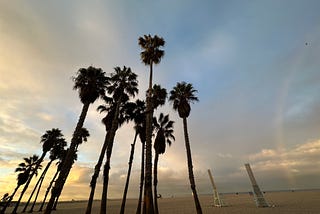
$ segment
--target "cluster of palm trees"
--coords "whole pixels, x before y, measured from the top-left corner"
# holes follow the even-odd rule
[[[37,182],[23,210],[25,212],[35,192],[36,196],[29,211],[32,212],[46,173],[53,161],[58,160],[57,169],[48,187],[39,211],[43,209],[48,194],[51,189],[51,196],[44,213],[48,214],[55,209],[65,183],[77,156],[78,146],[89,137],[89,133],[83,126],[90,105],[100,98],[104,101],[104,105],[100,105],[97,110],[101,113],[105,113],[105,117],[102,119],[106,132],[104,141],[90,184],[91,189],[87,206],[86,214],[90,214],[95,192],[97,180],[104,160],[103,173],[103,187],[101,199],[100,214],[107,214],[107,201],[109,176],[114,139],[117,131],[123,124],[133,120],[135,132],[129,159],[127,176],[120,213],[124,213],[136,141],[139,136],[141,143],[141,169],[139,199],[136,213],[159,213],[157,198],[157,170],[159,155],[164,153],[166,149],[166,144],[170,145],[175,138],[173,134],[173,126],[174,122],[169,119],[169,115],[161,113],[158,118],[153,116],[154,110],[165,104],[167,97],[167,91],[159,85],[152,83],[153,69],[153,64],[159,64],[165,52],[161,49],[165,43],[164,39],[157,36],[145,35],[138,40],[142,50],[141,55],[142,62],[150,68],[149,85],[146,96],[146,101],[139,100],[131,101],[138,94],[138,84],[137,75],[128,67],[115,67],[113,72],[109,76],[100,68],[91,67],[79,69],[74,79],[74,89],[78,91],[83,107],[71,140],[69,148],[65,149],[67,144],[60,130],[54,129],[48,131],[40,138],[43,145],[43,152],[40,158],[36,156],[24,159],[26,163],[21,163],[15,171],[19,172],[17,186],[1,212],[4,213],[20,186],[25,185],[19,199],[14,208],[13,213],[16,213],[20,202],[32,179],[37,173],[47,153],[50,152],[50,159]],[[198,99],[195,95],[196,91],[190,83],[180,82],[170,91],[169,100],[183,121],[184,134],[190,183],[197,213],[202,213],[197,193],[194,179],[190,145],[187,126],[187,119],[190,113],[190,104]],[[154,135],[154,163],[152,166],[152,139]],[[153,189],[152,191],[152,173],[153,177]],[[144,199],[142,205],[142,196]]]
[[[38,170],[42,169],[42,163],[45,157],[48,152],[50,153],[49,157],[49,161],[46,166],[36,184],[28,200],[23,209],[23,212],[25,212],[36,190],[36,195],[29,212],[32,212],[38,197],[38,195],[47,172],[52,163],[57,160],[56,174],[52,178],[40,208],[39,211],[41,211],[43,207],[46,200],[48,194],[56,177],[60,173],[61,164],[65,156],[66,152],[65,148],[67,144],[60,129],[52,129],[47,131],[41,138],[40,142],[42,143],[42,155],[40,156],[34,155],[28,158],[24,158],[24,162],[19,164],[15,171],[19,173],[17,177],[17,185],[12,194],[8,198],[1,211],[1,213],[4,213],[6,209],[10,204],[13,198],[20,186],[24,185],[23,189],[18,200],[15,205],[12,213],[16,213],[19,205],[23,196],[27,189],[33,177],[38,175]]]

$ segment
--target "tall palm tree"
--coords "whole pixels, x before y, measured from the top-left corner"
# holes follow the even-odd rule
[[[108,141],[110,133],[108,132],[111,128],[112,120],[114,116],[115,111],[114,113],[115,107],[114,101],[111,97],[104,96],[103,99],[105,101],[106,105],[100,105],[97,110],[101,113],[102,112],[107,112],[106,116],[102,119],[102,123],[105,125],[106,133],[106,134],[102,149],[101,149],[98,161],[94,169],[94,173],[93,174],[90,182],[90,186],[91,190],[90,191],[88,202],[86,210],[86,214],[90,214],[91,212],[94,196],[97,179],[99,175],[103,160],[108,145]]]
[[[142,194],[144,183],[144,174],[145,166],[144,168],[145,158],[145,151],[146,133],[146,122],[145,113],[144,115],[144,119],[141,125],[136,126],[136,129],[138,133],[140,139],[141,145],[141,167],[140,172],[141,170],[140,176],[140,180],[139,195],[138,204],[136,212],[136,214],[141,214],[141,210]]]
[[[187,119],[190,114],[191,109],[190,104],[190,103],[198,101],[198,98],[194,95],[198,91],[193,88],[192,84],[184,82],[180,82],[170,91],[170,95],[169,100],[172,102],[174,111],[178,111],[179,117],[183,119],[183,124],[185,141],[185,145],[187,154],[187,158],[189,177],[191,188],[193,195],[196,208],[198,214],[202,213],[200,202],[197,195],[196,186],[194,178],[192,159],[191,151],[188,133],[187,124]]]
[[[145,153],[146,133],[146,114],[145,112],[143,119],[143,123],[136,127],[139,133],[140,140],[142,144],[141,161],[141,169],[140,184],[139,197],[137,209],[136,214],[140,214],[141,212],[141,206],[142,194],[144,179],[144,174]],[[160,106],[164,105],[166,100],[167,94],[167,93],[166,89],[161,87],[160,85],[154,84],[152,91],[151,101],[153,109],[151,111],[153,116],[153,110],[157,109]],[[153,131],[153,127],[152,125],[152,129]]]
[[[42,144],[42,150],[43,152],[39,160],[38,164],[40,164],[43,160],[46,155],[56,143],[61,140],[63,136],[60,129],[56,129],[54,128],[50,130],[47,130],[45,134],[41,136],[40,144],[41,142]],[[25,212],[35,191],[40,183],[43,179],[46,173],[52,162],[53,161],[49,161],[45,169],[38,180],[27,202],[24,207],[23,211],[21,212]],[[26,190],[31,180],[34,173],[31,175],[30,181],[27,182],[25,186],[24,190]]]
[[[75,82],[73,89],[78,90],[80,99],[83,104],[83,107],[77,124],[71,140],[71,144],[60,172],[52,191],[51,197],[45,210],[45,214],[50,214],[56,200],[61,193],[65,182],[72,167],[73,163],[73,159],[76,152],[76,148],[78,144],[79,139],[79,135],[83,126],[86,115],[89,108],[90,104],[95,102],[99,97],[105,94],[105,90],[108,83],[108,79],[105,74],[101,68],[96,68],[91,66],[87,68],[80,68],[77,73],[77,76],[73,78],[74,84]]]
[[[107,134],[110,134],[107,140],[106,163],[105,161],[103,176],[104,174],[103,184],[103,188],[101,202],[100,213],[105,214],[107,205],[107,196],[109,176],[110,164],[111,157],[114,140],[115,135],[118,128],[121,123],[121,119],[119,115],[121,116],[121,112],[126,108],[125,104],[129,101],[130,97],[134,97],[138,92],[138,87],[137,75],[131,71],[131,69],[124,66],[122,69],[120,67],[116,67],[110,77],[110,84],[107,89],[108,94],[110,94],[115,102],[114,118],[113,116],[111,127]]]
[[[164,55],[164,51],[160,49],[165,43],[164,39],[155,35],[153,38],[150,34],[148,35],[144,35],[143,37],[139,37],[138,41],[143,51],[140,54],[142,62],[146,65],[150,65],[150,71],[148,93],[147,92],[146,102],[147,106],[146,107],[147,114],[146,115],[146,155],[145,178],[145,184],[144,205],[144,209],[145,213],[152,214],[154,213],[153,201],[152,190],[152,144],[151,140],[152,134],[152,117],[153,119],[152,109],[153,109],[151,100],[152,86],[153,64],[160,64],[161,59]]]
[[[21,200],[30,183],[38,168],[43,161],[43,160],[47,153],[52,147],[56,139],[62,136],[61,131],[58,129],[47,130],[46,132],[41,138],[42,148],[42,154],[39,159],[35,167],[35,169],[31,174],[20,195],[20,197],[14,208],[13,212],[15,213],[17,210]],[[26,212],[25,211],[31,199],[31,197],[29,197],[29,199],[26,204],[22,212]]]
[[[14,191],[10,197],[6,204],[1,211],[1,213],[5,213],[6,208],[8,207],[11,202],[13,198],[20,186],[24,185],[29,179],[32,172],[35,171],[35,167],[39,158],[37,155],[34,155],[28,158],[23,158],[24,160],[24,162],[20,163],[16,169],[15,168],[15,172],[20,172],[17,177],[17,185]],[[41,168],[41,164],[38,168],[39,169]],[[37,171],[35,174],[37,175]]]
[[[56,154],[58,158],[57,158],[58,160],[56,164],[57,165],[55,174],[54,175],[50,182],[48,187],[47,188],[44,198],[41,205],[39,209],[39,211],[42,211],[44,205],[46,201],[47,196],[51,189],[54,182],[55,182],[56,178],[60,172],[62,167],[62,164],[65,159],[67,153],[67,149],[63,148],[57,148],[57,150],[54,150],[55,146],[52,151],[52,152]],[[74,162],[77,158],[77,156],[75,153]]]
[[[169,115],[165,115],[165,117],[163,113],[160,113],[158,120],[158,122],[156,118],[153,119],[153,123],[155,128],[156,133],[156,137],[154,143],[155,154],[154,163],[154,196],[155,214],[159,214],[157,199],[157,182],[158,184],[157,175],[158,162],[159,156],[160,154],[164,154],[166,149],[166,143],[170,146],[172,142],[171,140],[175,140],[175,138],[173,134],[173,127],[174,121],[169,120]]]
[[[20,196],[12,212],[12,214],[16,214],[17,212],[18,207],[21,201],[22,197],[26,190],[27,189],[26,186],[29,185],[30,182],[34,174],[36,177],[38,174],[38,170],[40,170],[42,169],[42,165],[41,165],[43,158],[42,159],[37,156],[38,155],[32,155],[34,156],[30,157],[30,158],[31,163],[29,164],[34,166],[31,169],[30,174],[26,183],[25,184],[24,188],[20,194]]]
[[[47,172],[53,161],[57,160],[61,154],[61,153],[64,149],[64,148],[67,144],[67,143],[64,138],[61,137],[57,138],[55,142],[50,151],[50,155],[49,158],[50,160],[47,165],[37,183],[30,197],[31,199],[32,195],[36,189],[37,185],[38,186],[38,190],[36,194],[35,198],[29,212],[33,212],[34,207],[36,203],[42,184]]]
[[[82,127],[79,132],[77,136],[78,137],[77,142],[75,149],[76,149],[72,160],[72,163],[74,163],[77,158],[78,146],[84,142],[87,142],[88,137],[90,136],[89,132],[86,128]],[[59,200],[60,194],[58,194],[55,201],[52,209],[55,210],[56,210],[57,205]],[[70,167],[69,172],[71,169]],[[66,154],[68,154],[67,152]],[[63,165],[63,162],[62,163]]]
[[[127,108],[126,114],[129,119],[134,121],[135,125],[134,127],[135,131],[135,134],[133,142],[131,145],[130,158],[129,156],[128,169],[127,176],[124,191],[122,201],[120,213],[123,214],[125,209],[126,199],[129,183],[131,172],[132,165],[134,154],[135,146],[137,137],[139,134],[139,130],[145,120],[145,102],[138,99],[131,107],[132,108]]]

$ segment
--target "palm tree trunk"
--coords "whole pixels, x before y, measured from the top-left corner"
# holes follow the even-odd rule
[[[104,171],[103,173],[104,177],[103,182],[103,189],[101,201],[100,214],[106,214],[107,210],[107,201],[108,183],[109,179],[110,163],[112,152],[114,140],[115,135],[118,128],[118,120],[120,107],[121,97],[119,97],[117,103],[114,117],[112,121],[112,125],[110,130],[108,131],[107,136],[107,143],[106,162],[104,167]]]
[[[42,183],[43,183],[44,177],[42,177],[41,180],[40,185],[38,189],[33,203],[32,204],[32,205],[29,211],[27,212],[32,213],[37,200],[41,187]]]
[[[121,207],[120,214],[124,214],[125,206],[126,202],[126,198],[128,189],[129,183],[131,172],[132,165],[134,154],[136,140],[138,135],[138,131],[136,131],[134,139],[133,144],[131,144],[131,149],[128,165],[129,165],[128,170],[126,182],[124,191],[123,196],[122,203]]]
[[[155,153],[154,166],[154,206],[155,214],[158,214],[159,212],[158,208],[157,195],[157,182],[158,184],[157,175],[157,171],[158,163],[159,155],[156,151]]]
[[[153,112],[151,99],[152,91],[152,74],[153,76],[152,60],[150,63],[150,70],[149,87],[147,95],[146,120],[146,155],[145,176],[145,185],[144,198],[144,202],[143,213],[152,214],[154,213],[153,201],[152,188],[152,144],[151,140],[152,136],[152,122]]]
[[[13,198],[20,186],[21,185],[17,185],[17,186],[7,202],[3,208],[0,213],[3,214],[4,214],[7,208],[10,204]]]
[[[43,178],[45,175],[52,162],[52,161],[53,160],[49,161],[46,167],[42,173],[35,186],[27,202],[24,207],[23,211],[21,212],[25,212],[33,196],[33,195],[37,188],[40,189],[40,187],[38,187],[40,183],[42,183]]]
[[[97,164],[96,164],[94,173],[92,176],[92,178],[90,184],[91,189],[88,201],[87,209],[86,210],[86,214],[90,214],[91,213],[94,196],[97,179],[98,178],[101,167],[103,161],[104,155],[106,152],[108,146],[107,135],[108,137],[107,131],[105,138],[103,146],[101,150],[99,158]]]
[[[202,211],[200,203],[198,197],[197,193],[196,188],[193,171],[193,167],[192,160],[190,144],[189,139],[187,125],[187,119],[185,116],[183,119],[183,123],[185,140],[185,144],[187,155],[187,159],[188,167],[189,177],[191,188],[193,195],[196,208],[197,214],[202,214]]]
[[[13,209],[12,214],[16,214],[17,212],[18,207],[24,194],[28,188],[29,185],[33,177],[38,169],[46,154],[46,152],[43,152],[39,160],[38,160],[36,165],[30,176],[21,193],[19,199],[15,205],[14,210]]]
[[[38,190],[35,197],[34,201],[30,210],[28,211],[31,213],[32,213],[38,197],[43,181],[50,166],[53,161],[52,159],[48,164],[45,170],[45,172],[42,177],[41,181],[39,185]]]
[[[50,214],[57,197],[61,194],[62,190],[72,166],[73,162],[74,155],[77,151],[75,149],[78,143],[78,136],[80,132],[80,131],[83,126],[90,104],[89,102],[85,103],[84,104],[78,122],[72,137],[71,144],[60,172],[56,182],[55,183],[54,188],[53,186],[51,197],[47,205],[46,209],[44,213],[46,214]]]
[[[55,180],[59,172],[58,168],[57,170],[49,185],[45,194],[45,196],[41,205],[38,211],[42,211],[44,205],[48,194],[53,184],[53,183]]]
[[[53,206],[52,210],[56,210],[57,208],[56,209],[59,199],[59,198],[61,194],[59,194],[56,199]]]
[[[106,162],[104,166],[103,177],[104,175],[103,184],[103,189],[101,201],[100,214],[106,214],[107,212],[107,201],[108,183],[109,179],[110,163],[111,156],[112,152],[113,144],[114,137],[113,136],[112,141],[110,140],[109,144],[108,142],[107,155],[106,153],[107,158]]]
[[[145,155],[144,157],[145,149],[145,144],[146,143],[142,142],[142,146],[141,159],[141,168],[140,185],[139,196],[138,205],[137,209],[136,214],[141,214],[141,209],[142,195],[144,180],[144,169]]]

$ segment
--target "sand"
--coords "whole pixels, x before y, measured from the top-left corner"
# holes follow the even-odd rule
[[[265,214],[269,213],[276,214],[320,214],[320,191],[311,191],[280,192],[265,192],[265,198],[270,205],[274,205],[274,207],[264,208],[257,208],[254,201],[253,197],[248,194],[225,194],[222,196],[224,201],[228,206],[219,208],[213,206],[212,196],[206,195],[200,195],[200,200],[203,211],[203,213],[208,213],[227,214],[231,213],[244,214],[252,214],[250,213]],[[196,213],[194,203],[192,197],[177,197],[173,198],[163,198],[158,200],[159,206],[159,210],[161,214],[191,214]],[[63,202],[59,203],[57,211],[51,212],[54,214],[69,214],[76,213],[74,214],[85,213],[86,202],[76,202]],[[116,200],[108,200],[108,213],[119,213],[121,204],[121,200],[114,199]],[[125,213],[135,213],[137,205],[137,199],[128,199],[126,205]],[[99,213],[99,207],[100,203],[99,201],[95,201],[93,206],[92,213]],[[11,209],[8,209],[9,214]]]

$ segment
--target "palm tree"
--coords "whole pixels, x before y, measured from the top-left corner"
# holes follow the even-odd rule
[[[5,213],[6,208],[9,206],[13,198],[20,186],[25,184],[28,180],[30,176],[30,172],[31,174],[34,170],[35,172],[35,165],[36,165],[38,160],[38,156],[36,155],[34,155],[28,158],[23,158],[24,160],[24,162],[20,163],[16,169],[15,168],[15,172],[20,172],[17,177],[17,185],[14,191],[5,205],[1,211],[1,213]],[[38,169],[40,168],[42,167],[38,167]],[[36,173],[37,175],[37,172]]]
[[[198,198],[194,177],[192,159],[191,151],[188,133],[187,124],[187,118],[189,115],[191,110],[190,103],[197,101],[198,101],[198,98],[194,94],[198,91],[193,88],[192,84],[184,82],[180,82],[182,83],[177,83],[177,85],[170,91],[170,95],[169,100],[172,102],[174,111],[178,111],[179,117],[183,119],[183,124],[185,141],[185,145],[187,154],[187,158],[189,177],[191,188],[193,195],[196,208],[198,214],[201,214],[202,212],[201,206]]]
[[[103,184],[103,189],[102,193],[100,213],[102,214],[106,213],[108,184],[109,178],[110,162],[114,140],[115,135],[118,128],[121,123],[121,111],[124,111],[125,105],[131,97],[134,97],[138,92],[138,87],[137,75],[131,71],[131,69],[124,66],[123,69],[116,67],[111,75],[110,80],[110,84],[107,89],[108,94],[112,95],[115,104],[114,115],[112,120],[111,127],[107,134],[109,136],[107,140],[106,162],[104,166],[104,170],[103,175],[104,175]]]
[[[104,118],[103,117],[102,122],[105,126],[106,132],[106,134],[102,149],[101,149],[98,161],[94,169],[94,172],[91,179],[90,183],[90,187],[91,189],[88,201],[86,212],[86,214],[90,214],[91,213],[92,205],[94,197],[95,190],[97,179],[99,175],[105,153],[108,145],[108,141],[107,140],[109,137],[108,132],[111,128],[112,120],[114,116],[115,111],[114,113],[115,107],[114,101],[111,97],[104,96],[103,99],[105,101],[106,105],[100,105],[97,110],[101,113],[102,112],[108,112]]]
[[[52,152],[56,155],[58,160],[56,164],[57,166],[56,171],[48,186],[46,191],[45,196],[41,205],[39,209],[39,211],[42,211],[44,205],[49,192],[50,192],[52,186],[55,181],[56,177],[57,177],[61,170],[62,164],[65,159],[67,152],[67,151],[64,147],[62,148],[57,147],[55,151],[55,146],[52,150]],[[74,160],[78,159],[77,158],[77,155],[75,154]]]
[[[31,174],[20,195],[20,197],[14,208],[13,213],[15,213],[26,190],[27,190],[30,183],[38,168],[42,162],[47,153],[52,147],[56,139],[62,136],[61,131],[58,129],[47,130],[46,133],[41,137],[41,141],[39,142],[43,143],[42,148],[42,154],[37,163],[35,167],[35,169]],[[25,211],[31,199],[32,195],[31,196],[27,202],[22,212],[26,212]]]
[[[60,129],[56,129],[54,128],[50,130],[47,130],[45,134],[41,136],[40,144],[41,142],[42,144],[42,150],[43,152],[39,160],[38,164],[40,164],[43,160],[46,155],[51,149],[57,141],[61,139],[63,135],[62,134]],[[25,212],[35,191],[40,183],[51,164],[52,162],[51,160],[47,165],[46,167],[35,186],[27,202],[24,207],[24,208],[22,212]],[[20,197],[22,198],[23,195],[25,190],[27,189],[30,182],[34,173],[32,173],[30,178],[28,182],[26,184]]]
[[[54,187],[53,188],[51,196],[45,211],[45,214],[50,214],[56,200],[61,193],[65,182],[72,167],[74,160],[74,156],[76,152],[76,148],[79,140],[79,136],[85,120],[87,112],[91,103],[93,103],[101,96],[105,94],[105,90],[108,83],[108,79],[105,74],[101,68],[96,68],[91,66],[87,68],[80,68],[77,73],[77,76],[73,78],[74,84],[75,82],[73,89],[78,90],[80,99],[83,104],[83,107],[77,124],[71,140],[71,144],[60,172]]]
[[[141,208],[142,194],[144,178],[144,172],[145,154],[146,132],[146,114],[145,112],[143,119],[143,123],[138,126],[137,129],[139,133],[140,140],[142,144],[141,161],[141,169],[140,184],[139,197],[137,209],[136,214],[140,214],[141,212]],[[164,105],[167,96],[167,92],[166,89],[161,87],[160,85],[154,84],[153,88],[152,89],[152,95],[151,100],[150,98],[153,107],[152,112],[151,110],[153,116],[153,110],[158,108],[160,106]],[[153,126],[152,129],[153,131]]]
[[[36,186],[30,197],[31,198],[37,186],[38,185],[39,185],[38,190],[36,194],[35,198],[31,207],[29,211],[30,213],[33,212],[34,207],[36,203],[42,184],[47,172],[53,161],[57,160],[61,154],[60,154],[64,149],[64,148],[67,144],[67,143],[64,138],[62,138],[63,135],[61,133],[61,137],[58,138],[56,140],[50,151],[50,155],[49,157],[50,161],[48,163],[36,185]],[[61,132],[60,129],[59,131]]]
[[[131,172],[132,165],[135,147],[137,137],[139,134],[140,127],[141,127],[145,120],[145,102],[138,99],[131,107],[132,108],[127,108],[126,114],[129,119],[134,121],[135,125],[134,127],[135,131],[135,134],[133,142],[131,145],[130,158],[129,156],[128,169],[127,176],[124,191],[122,201],[120,213],[123,214],[125,209],[126,199],[129,183]]]
[[[2,214],[4,214],[6,209],[10,204],[13,198],[20,186],[26,183],[29,177],[31,171],[34,164],[33,157],[29,157],[31,158],[24,158],[24,162],[20,163],[16,169],[15,168],[15,172],[20,172],[17,177],[17,185],[13,192],[4,205],[3,209],[1,211]]]
[[[139,38],[139,44],[143,50],[140,54],[142,62],[146,65],[149,65],[150,67],[149,85],[148,90],[146,101],[147,106],[146,107],[147,114],[146,115],[146,156],[145,177],[145,181],[144,208],[144,212],[149,214],[153,214],[154,211],[152,193],[152,144],[151,140],[152,134],[152,117],[153,119],[152,108],[153,110],[151,99],[150,101],[152,89],[153,64],[160,64],[161,59],[164,55],[164,51],[159,48],[163,47],[165,43],[164,39],[156,35],[153,37],[149,34]]]
[[[175,140],[175,138],[173,134],[173,125],[174,121],[170,121],[169,119],[169,115],[165,115],[161,112],[158,120],[158,122],[156,118],[153,119],[153,123],[157,134],[154,143],[155,154],[154,163],[154,196],[155,214],[159,214],[157,199],[157,182],[158,184],[157,175],[157,171],[159,155],[165,153],[166,145],[166,143],[170,146],[172,142],[171,140]]]
[[[32,155],[34,156],[30,157],[30,158],[31,163],[29,164],[34,166],[31,169],[30,174],[26,183],[25,184],[24,188],[20,194],[20,196],[12,212],[12,214],[18,213],[17,212],[17,210],[22,198],[22,197],[26,190],[27,189],[26,186],[29,185],[30,182],[34,174],[36,177],[38,174],[38,170],[41,170],[42,168],[41,161],[42,163],[43,157],[42,159],[37,156],[38,155]]]
[[[77,142],[75,149],[76,149],[72,160],[72,165],[77,159],[78,146],[84,142],[87,142],[88,137],[90,136],[89,132],[86,128],[82,127],[79,132],[77,136],[78,137]],[[59,200],[60,194],[60,192],[57,196],[52,209],[55,210],[56,210],[57,205]],[[70,167],[69,172],[71,169]],[[68,154],[67,152],[66,154]],[[62,163],[63,165],[63,162]]]
[[[142,195],[144,180],[144,175],[145,151],[146,133],[146,120],[145,115],[144,113],[144,118],[142,124],[137,126],[136,127],[140,140],[141,144],[141,169],[140,180],[139,195],[138,204],[136,212],[136,214],[141,214],[141,209]]]

